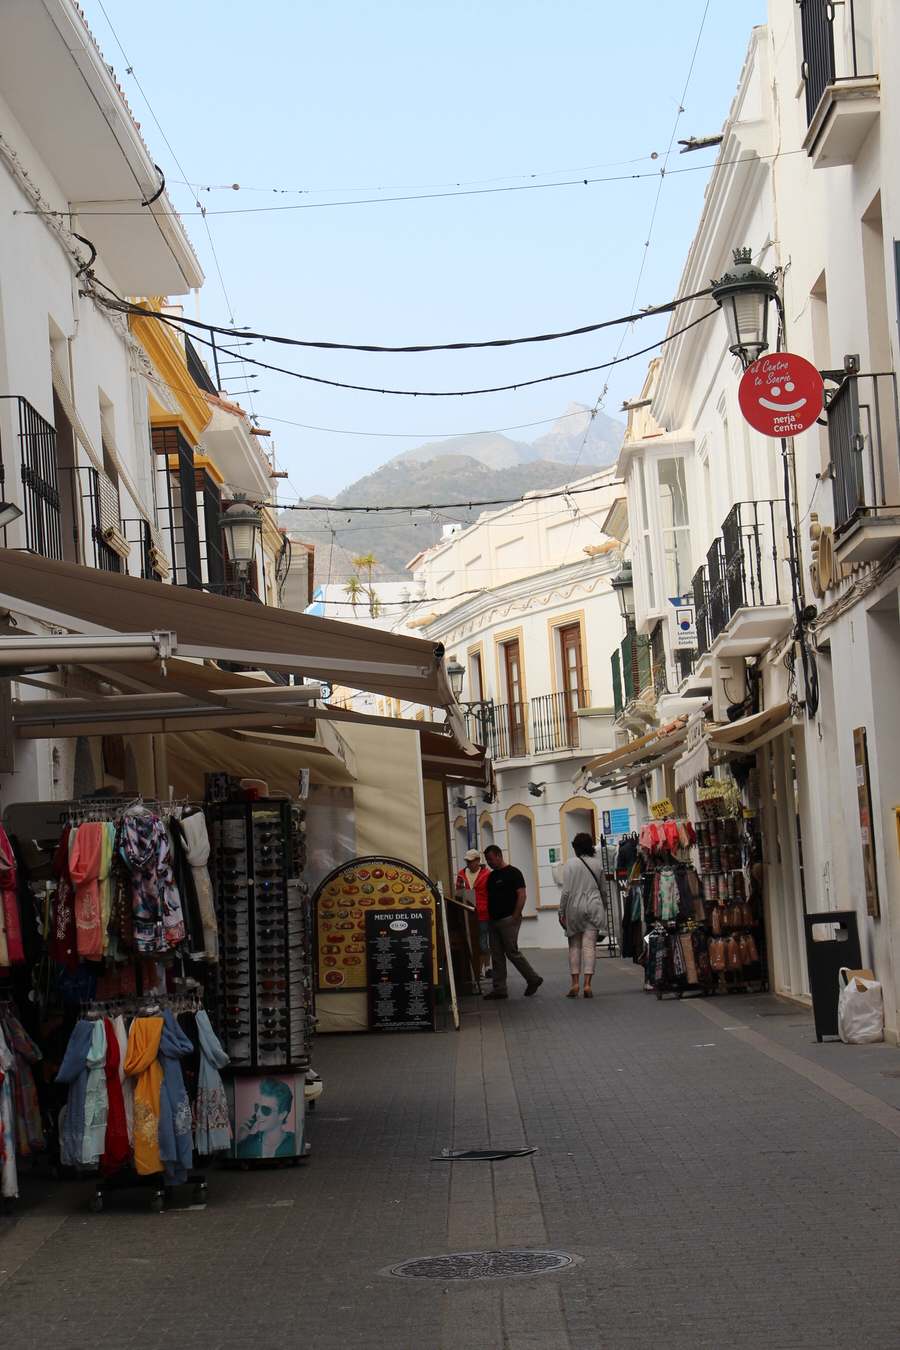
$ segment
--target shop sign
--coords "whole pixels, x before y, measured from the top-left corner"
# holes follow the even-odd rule
[[[602,812],[602,827],[604,836],[620,836],[630,833],[630,817],[628,807],[606,810]]]
[[[478,847],[478,830],[477,809],[475,803],[468,803],[466,809],[467,850],[470,850]]]
[[[421,870],[397,858],[368,856],[358,858],[335,869],[320,883],[312,902],[316,933],[317,990],[332,992],[366,989],[369,983],[366,916],[370,910],[387,908],[403,910],[426,910],[436,916],[437,895],[433,884]],[[438,980],[437,948],[433,942],[431,949],[433,985]],[[437,931],[435,920],[430,931]]]
[[[370,909],[365,915],[368,972],[369,1026],[374,1031],[434,1030],[434,987],[431,976],[432,930],[433,915],[429,909]]]
[[[763,435],[774,438],[791,437],[811,427],[822,414],[824,405],[824,387],[822,378],[816,367],[798,355],[784,352],[764,355],[751,365],[742,378],[739,388],[739,403],[745,420]]]
[[[659,820],[675,814],[675,809],[670,799],[667,797],[650,805],[650,810],[654,818]]]
[[[669,600],[674,609],[675,629],[675,643],[676,649],[688,649],[693,650],[697,648],[696,613],[693,600],[689,598],[676,597]]]

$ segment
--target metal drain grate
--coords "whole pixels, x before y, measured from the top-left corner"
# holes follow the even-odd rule
[[[580,1262],[581,1257],[557,1251],[518,1250],[514,1251],[494,1250],[490,1251],[458,1253],[414,1259],[390,1268],[383,1273],[405,1278],[452,1280],[490,1279],[533,1275],[560,1271]]]

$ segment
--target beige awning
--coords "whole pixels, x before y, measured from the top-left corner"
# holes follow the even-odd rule
[[[477,747],[478,754],[473,757],[466,754],[450,737],[423,729],[420,733],[420,750],[424,777],[439,780],[448,784],[470,785],[486,791],[491,790],[490,763],[484,747]]]
[[[580,772],[575,781],[585,786],[589,783],[599,786],[610,777],[636,765],[645,768],[654,767],[666,758],[681,745],[687,733],[686,724],[680,720],[667,727],[641,737],[589,762]]]
[[[731,723],[711,727],[709,733],[710,741],[719,751],[740,754],[750,753],[783,732],[791,724],[792,716],[789,703],[784,702],[762,712],[741,718]]]
[[[0,553],[0,603],[72,632],[109,635],[132,632],[138,618],[142,630],[174,632],[178,656],[213,662],[224,661],[257,669],[284,671],[446,710],[454,736],[467,752],[474,753],[445,672],[443,646],[414,637],[279,609],[181,587],[175,587],[2,549]],[[329,710],[328,716],[341,720],[338,710]]]

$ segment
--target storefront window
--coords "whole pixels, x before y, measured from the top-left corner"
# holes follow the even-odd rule
[[[663,536],[663,552],[665,572],[666,594],[672,598],[688,594],[691,580],[691,559],[689,521],[683,457],[659,460],[658,465],[659,497]]]

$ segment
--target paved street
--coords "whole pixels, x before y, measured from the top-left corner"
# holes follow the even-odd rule
[[[327,1086],[308,1124],[313,1156],[305,1168],[246,1171],[211,1170],[208,1206],[191,1210],[187,1187],[164,1216],[150,1214],[146,1193],[122,1192],[100,1216],[89,1212],[89,1182],[56,1183],[44,1172],[26,1180],[16,1213],[0,1221],[0,1299],[4,1344],[18,1348],[240,1347],[244,1350],[433,1347],[449,1350],[548,1350],[639,1347],[894,1347],[898,1344],[896,1272],[900,1243],[900,1053],[891,1046],[853,1047],[815,1041],[811,1014],[771,997],[657,1000],[644,994],[631,964],[600,959],[593,1002],[566,1000],[565,952],[532,954],[546,981],[536,997],[525,1000],[514,972],[506,1004],[464,1000],[461,1034],[322,1038],[315,1062]],[[557,1249],[583,1259],[559,1274],[463,1281],[400,1279],[379,1272],[406,1259],[496,1249]],[[498,1162],[432,1163],[440,1149],[526,1144],[538,1146],[537,1155]]]

